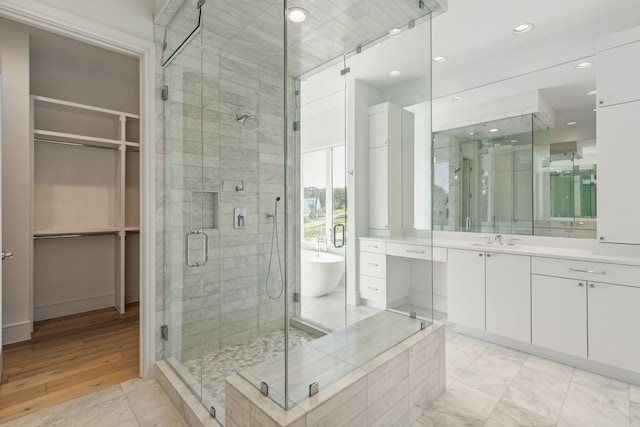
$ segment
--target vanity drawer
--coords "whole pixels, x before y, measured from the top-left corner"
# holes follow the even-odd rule
[[[372,303],[372,305],[381,308],[386,308],[386,280],[380,278],[372,277],[364,275],[360,275],[360,281],[359,285],[360,291],[360,297],[366,299]]]
[[[386,243],[378,240],[370,240],[360,239],[360,251],[376,253],[386,253]]]
[[[585,261],[578,261],[559,259],[536,257],[532,257],[532,273],[543,275],[570,278],[579,280],[594,281],[640,287],[640,267],[634,266]]]
[[[409,258],[427,260],[431,259],[431,248],[428,246],[393,243],[387,243],[387,255]]]
[[[382,253],[378,253],[360,252],[360,273],[365,275],[385,279],[386,277],[386,255]]]

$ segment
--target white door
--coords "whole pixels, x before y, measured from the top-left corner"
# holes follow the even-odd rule
[[[486,253],[486,331],[494,334],[529,343],[531,342],[531,318],[530,314],[531,294],[530,256],[495,253]]]
[[[474,328],[480,330],[485,330],[485,252],[453,249],[449,249],[447,266],[448,282],[448,320],[453,323]]]
[[[640,323],[640,288],[593,282],[589,282],[588,297],[588,333],[589,359],[599,362],[636,372],[640,372]]]
[[[587,300],[586,281],[539,275],[534,274],[531,279],[532,293],[532,343],[539,346],[583,358],[587,358]]]
[[[637,225],[637,213],[640,208],[640,200],[637,196],[637,184],[640,177],[640,172],[636,166],[636,159],[640,158],[640,145],[636,127],[640,111],[640,101],[598,108],[597,129],[598,153],[598,186],[597,203],[598,215],[597,226],[599,239],[603,242],[615,243],[640,244],[640,229]]]

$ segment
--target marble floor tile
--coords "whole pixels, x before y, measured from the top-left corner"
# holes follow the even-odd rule
[[[516,364],[503,359],[498,358],[482,354],[455,380],[471,387],[497,398],[501,398],[521,368],[521,364]]]
[[[508,402],[500,401],[490,415],[489,418],[483,427],[527,426],[532,427],[555,426],[555,420],[548,419],[526,409],[512,404]]]
[[[530,355],[524,363],[524,367],[533,369],[547,374],[568,380],[572,378],[575,368],[570,366],[533,355]]]
[[[483,353],[483,355],[491,356],[505,360],[515,364],[521,365],[525,363],[529,356],[529,354],[496,344],[490,344],[487,348]]]
[[[570,379],[561,378],[530,368],[523,366],[516,377],[503,396],[503,400],[518,406],[522,407],[549,419],[557,419],[560,413],[564,399],[570,384]]]
[[[137,416],[151,412],[153,412],[160,408],[173,405],[157,382],[153,381],[143,387],[133,390],[126,394],[126,397]]]
[[[640,403],[640,386],[635,385],[631,385],[630,388],[630,399],[633,403],[634,402]]]
[[[72,413],[57,421],[52,423],[48,423],[46,427],[84,427],[88,425],[92,427],[113,427],[125,425],[136,425],[136,416],[125,395],[94,405],[89,405],[83,410]]]
[[[448,385],[457,379],[463,371],[469,367],[473,361],[477,359],[480,354],[480,352],[475,351],[456,343],[452,341],[447,342],[445,355],[446,359],[446,380]]]
[[[422,416],[418,420],[421,426],[441,426],[445,425],[449,426],[458,425],[481,425],[487,420],[497,404],[499,400],[496,398],[481,392],[458,382],[454,382],[447,389]]]
[[[608,377],[576,368],[571,382],[587,387],[598,390],[604,390],[608,392],[619,393],[623,395],[626,398],[630,396],[630,384]]]
[[[638,402],[632,402],[634,401],[630,402],[630,427],[640,427],[640,403]]]
[[[450,341],[453,343],[455,343],[465,347],[476,352],[480,353],[484,351],[489,347],[490,343],[476,338],[461,334],[459,334]]]
[[[570,386],[558,422],[558,426],[579,426],[584,427],[595,426],[624,426],[629,424],[629,403],[628,394],[616,389],[609,387],[586,387],[574,381]]]

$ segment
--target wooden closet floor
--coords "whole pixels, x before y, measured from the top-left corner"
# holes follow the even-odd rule
[[[4,365],[0,387],[0,424],[13,419],[107,387],[138,376],[139,372],[139,307],[136,303],[127,305],[125,314],[120,314],[113,308],[104,309],[58,318],[35,322],[31,340],[3,346]]]

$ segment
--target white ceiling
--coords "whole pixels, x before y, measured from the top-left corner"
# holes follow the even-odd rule
[[[595,89],[596,66],[595,62],[596,42],[600,37],[640,24],[640,0],[448,0],[448,11],[434,18],[429,29],[429,23],[419,24],[413,29],[386,40],[378,48],[365,51],[348,59],[347,64],[351,69],[350,78],[360,79],[382,91],[429,74],[428,41],[431,34],[433,56],[440,55],[448,57],[446,62],[432,65],[433,113],[472,106],[538,89],[556,113],[556,128],[552,130],[552,137],[558,141],[595,139],[595,97],[583,95],[589,90]],[[520,23],[534,23],[534,30],[515,36],[511,30]],[[593,61],[595,66],[584,70],[575,70],[574,65],[585,60]],[[391,70],[399,70],[403,75],[395,78],[388,77]],[[452,95],[462,95],[464,100],[452,101]],[[567,121],[577,121],[578,125],[567,127]],[[340,86],[336,83],[332,87],[337,90]]]

